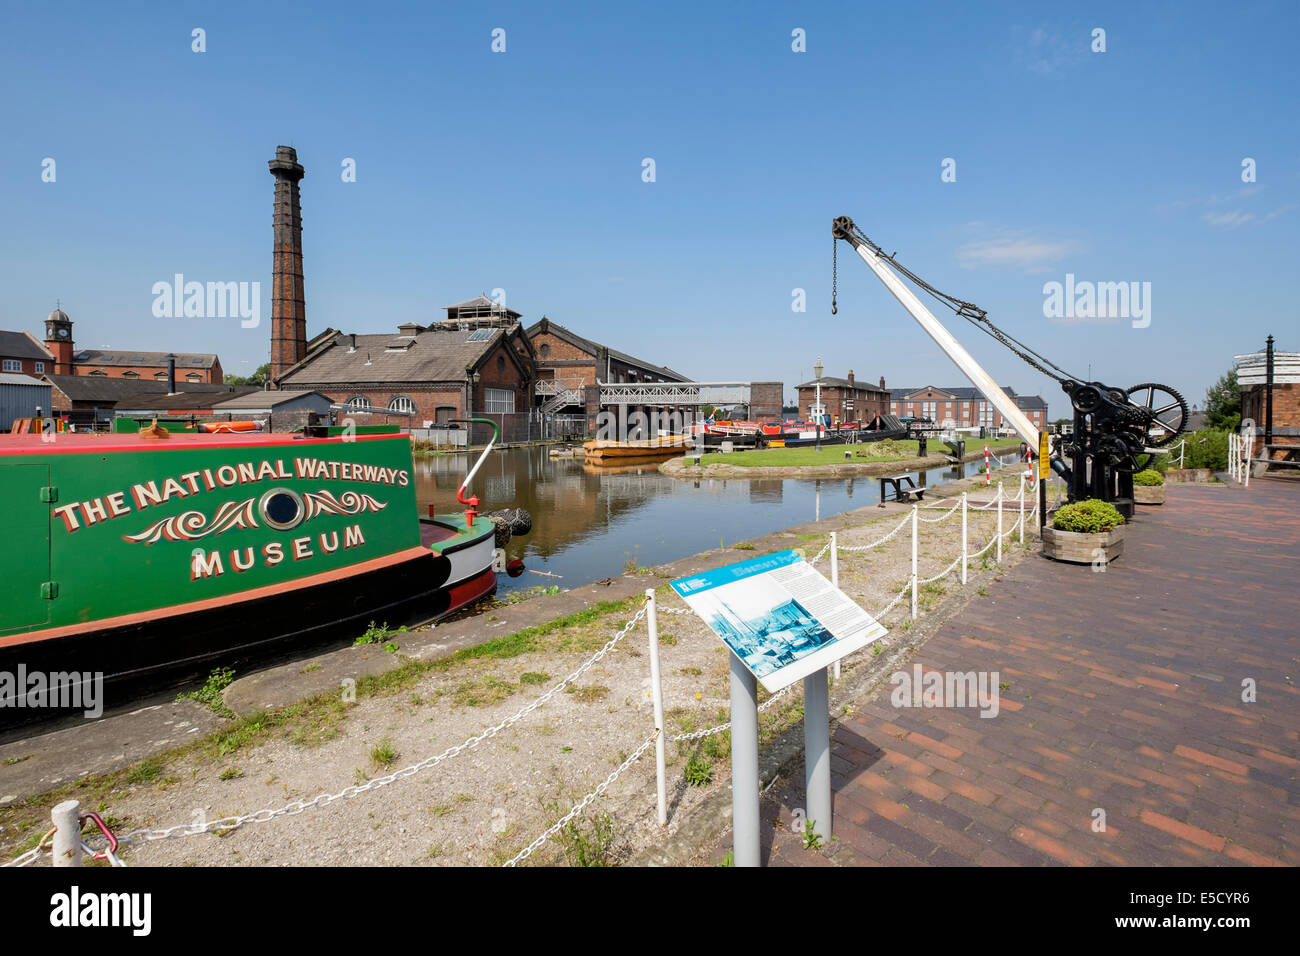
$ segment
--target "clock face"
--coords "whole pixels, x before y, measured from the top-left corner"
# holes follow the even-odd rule
[[[60,328],[57,333],[60,338],[67,338],[69,334],[68,329],[64,328]]]

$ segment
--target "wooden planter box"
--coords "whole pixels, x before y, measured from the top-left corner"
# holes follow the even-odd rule
[[[1125,527],[1121,526],[1104,533],[1082,533],[1061,531],[1053,528],[1049,524],[1042,529],[1043,553],[1048,557],[1061,561],[1092,565],[1097,558],[1096,550],[1100,548],[1107,563],[1113,561],[1123,553]]]
[[[1170,469],[1165,472],[1166,483],[1209,482],[1213,481],[1213,471],[1208,468],[1189,468],[1185,469]]]
[[[1163,485],[1157,486],[1134,486],[1134,503],[1146,505],[1163,505],[1166,500],[1166,491]]]

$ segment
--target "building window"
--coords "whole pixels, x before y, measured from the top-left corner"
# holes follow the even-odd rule
[[[349,411],[356,412],[368,412],[372,407],[370,400],[367,396],[361,395],[355,395],[348,399],[346,405]]]
[[[550,355],[550,346],[548,343],[544,343],[539,346],[538,353],[541,359],[548,359]]]
[[[191,372],[186,374],[185,378],[187,382],[196,384],[202,382],[202,374]]]
[[[399,395],[392,398],[388,405],[388,409],[394,412],[410,414],[414,414],[416,410],[415,402],[409,397],[403,395]]]
[[[4,359],[0,368],[5,372],[21,372],[22,368],[20,360]]]
[[[506,414],[515,412],[515,395],[512,390],[506,389],[485,388],[485,412],[489,414]]]
[[[132,370],[128,370],[123,373],[124,378],[134,379],[139,378],[139,372]]]
[[[107,375],[106,371],[102,369],[94,369],[88,373],[89,375],[102,377]]]
[[[43,374],[45,371],[45,363],[42,361],[36,361],[34,364],[34,369],[36,374]]]
[[[154,379],[164,380],[168,378],[168,372],[164,371],[159,371],[154,373]]]
[[[447,424],[457,416],[457,408],[453,406],[442,405],[435,408],[435,423],[440,424]]]

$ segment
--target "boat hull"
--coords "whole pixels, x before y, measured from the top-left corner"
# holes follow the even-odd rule
[[[417,517],[408,437],[396,434],[340,439],[194,434],[149,443],[135,435],[61,436],[49,444],[28,436],[0,438],[0,488],[10,503],[6,526],[7,547],[0,554],[0,727],[57,713],[42,685],[60,675],[91,675],[110,687],[205,674],[214,664],[250,660],[276,645],[359,636],[372,621],[393,627],[439,618],[493,591],[494,523],[483,517],[467,523],[463,514]],[[132,698],[114,692],[107,705],[124,707]],[[29,686],[13,678],[20,671],[38,682]]]

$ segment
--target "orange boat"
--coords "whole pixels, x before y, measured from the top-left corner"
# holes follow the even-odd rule
[[[683,453],[692,446],[688,436],[680,435],[672,435],[656,438],[631,441],[597,440],[583,443],[587,461],[600,461],[617,459],[666,457]]]

